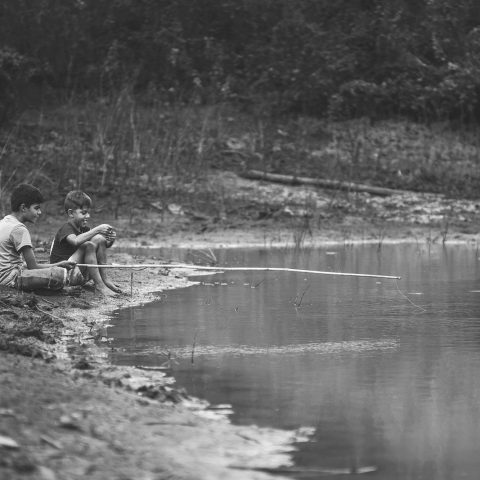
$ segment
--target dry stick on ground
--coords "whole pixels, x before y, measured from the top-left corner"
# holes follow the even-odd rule
[[[308,185],[326,188],[337,189],[351,191],[364,192],[380,196],[389,196],[389,195],[405,193],[405,191],[381,187],[372,186],[364,184],[359,184],[343,181],[322,179],[270,173],[254,170],[248,170],[240,174],[241,176],[250,179],[264,180],[274,182],[295,185]]]
[[[41,313],[45,315],[49,316],[54,319],[61,321],[63,324],[63,320],[59,317],[53,314],[42,309],[37,305],[35,305],[35,308]]]

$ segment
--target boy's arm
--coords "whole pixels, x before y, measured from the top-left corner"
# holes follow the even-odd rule
[[[35,255],[33,250],[31,246],[24,246],[20,251],[26,263],[29,270],[35,269],[39,269],[48,268],[53,266],[57,266],[69,269],[75,267],[75,262],[67,261],[63,261],[52,264],[41,264],[37,263]]]
[[[91,240],[95,235],[100,234],[106,237],[109,233],[112,228],[109,224],[102,224],[97,226],[86,232],[82,233],[78,235],[73,234],[69,234],[65,239],[69,244],[76,248],[77,248],[81,245],[87,241]]]

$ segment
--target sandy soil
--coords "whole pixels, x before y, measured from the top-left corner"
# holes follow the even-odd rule
[[[105,331],[109,313],[117,308],[152,301],[155,291],[190,285],[185,270],[136,270],[133,284],[128,270],[112,270],[111,275],[126,290],[126,295],[107,299],[97,297],[90,288],[54,294],[23,294],[7,289],[0,290],[0,479],[24,479],[57,480],[84,479],[197,479],[267,479],[288,469],[293,442],[308,439],[308,432],[289,432],[231,425],[227,417],[202,400],[190,398],[187,392],[179,391],[165,372],[115,367],[108,364]],[[438,197],[405,194],[397,198],[381,199],[365,195],[348,204],[338,197],[339,209],[323,215],[322,204],[332,206],[332,196],[327,192],[249,182],[228,176],[222,180],[239,199],[254,196],[280,213],[266,218],[246,218],[241,215],[227,215],[224,219],[196,218],[173,206],[165,216],[153,211],[112,221],[105,212],[95,218],[95,223],[108,220],[118,228],[119,238],[116,247],[111,249],[110,260],[115,263],[133,263],[152,262],[152,257],[134,258],[120,251],[122,246],[148,246],[183,247],[200,251],[215,247],[265,246],[300,247],[329,243],[414,241],[419,242],[477,242],[478,205],[473,202],[460,202]],[[46,219],[32,229],[32,235],[39,247],[37,254],[44,261],[51,235],[64,220],[57,213],[49,213]],[[306,195],[317,206],[309,216],[300,213]]]

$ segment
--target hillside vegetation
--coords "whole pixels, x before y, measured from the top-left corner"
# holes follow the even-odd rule
[[[480,4],[472,0],[369,1],[357,0],[220,0],[79,0],[57,1],[5,0],[0,5],[0,189],[3,210],[11,186],[19,181],[33,181],[57,199],[70,188],[81,188],[111,197],[116,213],[126,205],[167,204],[174,201],[195,202],[200,208],[219,209],[218,195],[203,181],[209,168],[240,170],[251,168],[272,172],[368,183],[387,187],[444,193],[456,197],[476,197],[479,185],[480,55]]]

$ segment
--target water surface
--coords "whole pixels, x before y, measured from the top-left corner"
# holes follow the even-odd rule
[[[280,272],[230,272],[198,278],[200,285],[162,294],[158,302],[117,312],[107,335],[114,338],[112,361],[125,365],[161,366],[169,352],[175,360],[173,371],[178,385],[186,388],[189,393],[215,403],[233,405],[232,422],[291,429],[310,425],[317,430],[310,443],[300,444],[295,459],[299,468],[315,468],[326,479],[354,468],[374,466],[377,472],[362,474],[362,478],[391,479],[477,479],[480,468],[480,292],[478,251],[472,246],[430,246],[419,244],[341,247],[304,251],[273,250],[215,251],[221,266],[268,266],[403,276],[401,280],[341,277]]]

